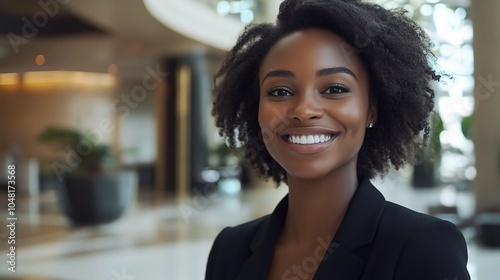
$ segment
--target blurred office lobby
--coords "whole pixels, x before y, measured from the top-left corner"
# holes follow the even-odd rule
[[[7,224],[15,217],[15,273],[8,270],[12,232],[6,227],[0,230],[0,251],[4,265],[0,272],[0,279],[114,279],[203,279],[206,262],[212,242],[220,230],[270,213],[287,191],[287,187],[259,180],[237,151],[231,151],[215,129],[210,112],[212,80],[216,70],[246,24],[274,21],[280,0],[248,0],[234,1],[202,0],[108,0],[5,0],[0,2],[0,208],[0,218]],[[386,198],[409,208],[453,221],[461,229],[468,243],[470,273],[473,280],[497,279],[500,272],[500,109],[500,68],[500,36],[495,27],[500,25],[500,2],[484,0],[370,0],[389,8],[405,8],[408,16],[423,26],[433,40],[439,67],[454,78],[435,86],[437,122],[431,135],[437,153],[419,166],[410,166],[373,181]],[[15,189],[11,182],[15,171]]]

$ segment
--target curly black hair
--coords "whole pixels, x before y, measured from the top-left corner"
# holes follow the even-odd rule
[[[347,41],[364,62],[369,76],[371,101],[377,102],[378,114],[376,126],[367,130],[364,141],[358,156],[357,167],[358,176],[372,178],[377,174],[384,175],[391,165],[397,169],[414,158],[415,139],[422,139],[417,144],[425,146],[430,131],[429,116],[434,106],[434,92],[430,85],[431,80],[438,81],[442,78],[433,68],[432,62],[436,60],[431,51],[432,43],[423,29],[405,15],[406,11],[401,9],[387,10],[378,5],[357,0],[285,0],[280,6],[276,24],[252,24],[247,26],[235,45],[230,51],[215,77],[213,114],[221,136],[227,137],[230,146],[234,148],[239,141],[243,145],[245,156],[264,177],[271,178],[278,184],[286,179],[286,172],[270,155],[264,145],[258,119],[259,93],[258,73],[262,61],[271,47],[281,38],[290,33],[307,28],[321,28],[337,34]]]

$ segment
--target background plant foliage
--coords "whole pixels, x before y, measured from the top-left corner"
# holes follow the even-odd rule
[[[86,172],[95,173],[103,171],[105,169],[111,169],[116,167],[116,160],[110,145],[98,144],[92,136],[90,132],[75,130],[77,129],[49,126],[38,136],[38,140],[42,142],[47,143],[56,149],[68,153],[74,153],[81,160],[76,169],[82,172]]]

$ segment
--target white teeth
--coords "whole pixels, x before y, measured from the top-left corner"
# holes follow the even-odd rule
[[[322,143],[330,140],[332,136],[330,135],[323,134],[319,135],[301,135],[303,136],[295,135],[291,135],[288,137],[288,141],[295,144],[299,144],[306,145]]]

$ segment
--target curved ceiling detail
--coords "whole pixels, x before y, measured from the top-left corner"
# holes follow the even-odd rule
[[[243,29],[245,25],[236,19],[232,18],[221,17],[216,14],[214,10],[204,4],[193,1],[165,0],[143,0],[144,4],[151,15],[164,25],[181,34],[199,42],[222,50],[228,50],[235,44],[239,34]]]

